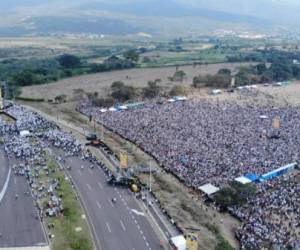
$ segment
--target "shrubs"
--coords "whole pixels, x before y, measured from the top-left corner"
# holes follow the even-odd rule
[[[194,77],[193,81],[193,85],[195,88],[204,87],[205,87],[226,88],[230,86],[231,80],[231,76],[226,74],[215,74],[217,75],[212,75],[200,76]]]
[[[186,96],[187,94],[187,88],[184,86],[178,85],[174,85],[176,86],[173,86],[169,93],[170,96]]]
[[[113,82],[113,84],[111,86],[112,92],[111,96],[115,99],[119,101],[125,101],[130,100],[135,98],[137,93],[135,88],[131,86],[126,86],[123,82],[117,81],[119,82]]]
[[[81,65],[81,61],[80,60],[77,56],[68,54],[64,54],[60,56],[57,59],[60,65],[64,68],[72,68],[79,67]]]
[[[222,206],[224,208],[228,208],[226,207],[233,206],[238,205],[238,206],[242,205],[247,202],[247,200],[254,196],[256,192],[256,187],[251,184],[242,184],[238,182],[234,181],[230,183],[228,187],[226,187],[221,190],[215,195],[215,199],[218,205]]]
[[[156,81],[150,81],[148,82],[148,86],[143,89],[143,97],[146,98],[154,98],[158,96],[160,92],[160,86],[156,83],[158,83],[158,80],[154,80]]]

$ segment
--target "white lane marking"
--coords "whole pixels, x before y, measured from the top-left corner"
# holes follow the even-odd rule
[[[145,216],[145,214],[134,209],[131,209],[132,212],[136,214],[141,216]]]
[[[121,227],[122,227],[125,232],[126,230],[126,228],[123,222],[122,221],[121,219],[120,221]]]
[[[111,229],[109,224],[110,223],[106,222],[107,230],[108,228],[109,233],[111,233]]]
[[[96,203],[99,209],[101,209],[101,205],[98,200],[97,202],[96,200]]]
[[[82,174],[81,170],[78,170],[79,175],[82,176]]]
[[[91,186],[88,184],[86,184],[89,190],[92,190]]]
[[[103,187],[101,183],[99,181],[98,184],[101,190],[102,188],[103,190]]]
[[[149,247],[149,244],[146,240],[146,246]]]
[[[146,237],[144,235],[143,237],[144,241],[146,241]]]
[[[140,229],[140,234],[143,235],[143,231],[141,230]]]

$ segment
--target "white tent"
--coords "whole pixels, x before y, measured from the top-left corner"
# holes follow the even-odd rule
[[[176,100],[172,98],[167,100],[169,102],[175,102]]]
[[[111,112],[117,111],[117,109],[113,107],[109,108],[109,111],[113,111]]]
[[[107,109],[103,108],[101,109],[100,110],[101,113],[107,112]]]
[[[122,105],[118,107],[120,110],[127,110],[129,108],[126,106]]]
[[[236,178],[235,177],[235,181],[239,182],[240,183],[245,184],[252,183],[250,182],[252,181],[247,178],[243,176],[240,177]]]
[[[21,132],[20,130],[20,135],[21,137],[25,137],[30,135],[30,132],[27,130],[22,130]]]
[[[214,89],[216,90],[212,90],[212,94],[217,95],[222,93],[223,92],[219,89]]]
[[[220,189],[217,187],[209,183],[207,184],[206,184],[202,186],[199,187],[199,191],[200,190],[206,194],[209,195],[213,194],[219,191]]]
[[[171,238],[171,243],[175,246],[177,250],[185,250],[187,249],[186,245],[186,241],[183,235],[179,235]]]
[[[268,119],[268,116],[264,115],[258,116],[262,119]]]

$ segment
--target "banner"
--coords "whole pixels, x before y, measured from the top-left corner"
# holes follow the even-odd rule
[[[280,129],[280,118],[281,117],[277,116],[273,119],[272,125],[273,129]]]
[[[120,168],[126,169],[128,166],[128,155],[124,152],[120,152]]]

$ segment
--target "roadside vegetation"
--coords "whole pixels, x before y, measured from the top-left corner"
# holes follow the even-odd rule
[[[58,217],[46,217],[45,219],[48,226],[48,234],[55,236],[51,239],[50,239],[53,249],[58,250],[64,250],[68,249],[73,250],[92,250],[93,246],[92,241],[86,219],[81,216],[85,214],[84,213],[74,192],[69,182],[66,178],[65,174],[60,170],[58,165],[54,159],[48,157],[47,166],[49,170],[49,175],[43,175],[39,178],[45,183],[51,183],[52,180],[59,180],[59,185],[56,191],[59,196],[62,200],[63,210],[63,215]]]

